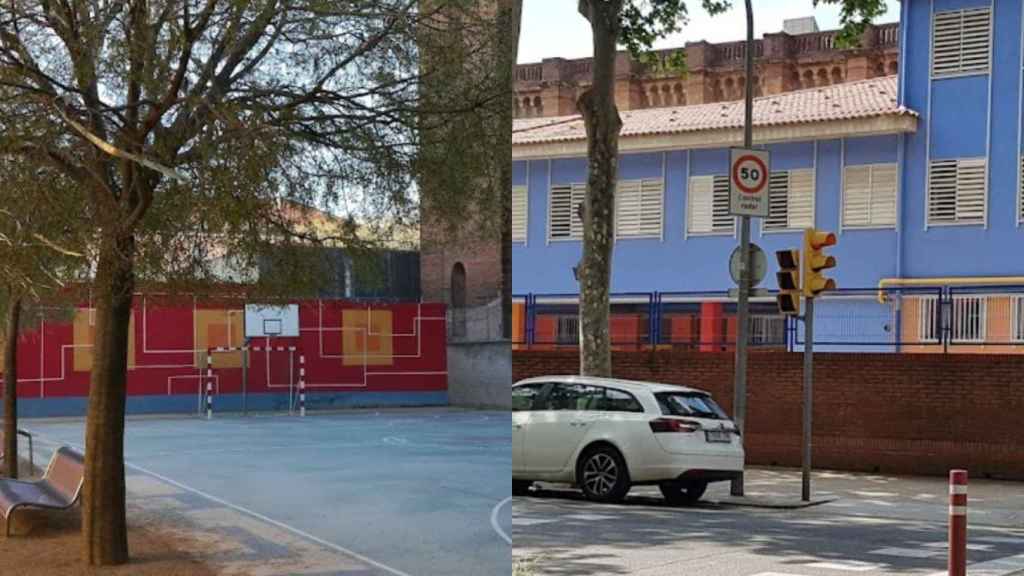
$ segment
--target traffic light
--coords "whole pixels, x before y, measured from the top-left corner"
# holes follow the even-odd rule
[[[775,252],[780,271],[776,273],[779,291],[777,298],[779,312],[785,315],[799,315],[801,310],[800,255],[800,250],[783,250]]]
[[[805,230],[803,248],[804,255],[802,277],[803,283],[802,288],[805,297],[814,297],[823,291],[837,289],[834,279],[824,277],[821,272],[835,267],[837,263],[835,258],[823,253],[824,248],[836,245],[836,237],[833,233],[809,228]]]

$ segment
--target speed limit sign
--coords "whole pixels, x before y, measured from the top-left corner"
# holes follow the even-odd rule
[[[737,148],[732,148],[731,152],[730,173],[730,208],[729,213],[733,215],[766,217],[769,213],[768,185],[770,172],[770,156],[769,151]]]

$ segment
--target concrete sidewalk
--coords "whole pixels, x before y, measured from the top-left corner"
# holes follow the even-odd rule
[[[833,513],[942,522],[948,515],[948,479],[938,477],[915,477],[828,471],[820,471],[812,473],[812,496],[814,500],[828,500],[820,509]],[[973,524],[1017,528],[1024,528],[1024,482],[971,479],[969,486],[968,508],[969,522]],[[745,486],[747,499],[757,502],[795,503],[800,501],[801,483],[801,471],[796,469],[752,467],[747,470]],[[729,483],[718,483],[710,486],[704,500],[728,504],[735,499],[729,497]]]

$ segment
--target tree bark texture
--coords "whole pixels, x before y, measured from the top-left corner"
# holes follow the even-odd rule
[[[578,271],[580,287],[580,375],[611,377],[611,355],[609,321],[609,301],[614,230],[615,189],[617,178],[618,143],[622,122],[614,100],[616,48],[620,30],[619,18],[622,7],[622,0],[580,0],[579,9],[591,24],[594,48],[592,71],[592,86],[579,97],[577,106],[584,119],[588,140],[588,186],[583,213],[583,254]]]
[[[3,444],[4,458],[4,474],[10,478],[18,478],[18,470],[17,405],[17,345],[22,307],[21,297],[13,296],[8,304],[7,319],[5,330],[4,359],[4,440]]]
[[[100,254],[95,281],[96,315],[94,358],[90,387],[86,436],[86,457],[85,480],[82,497],[83,513],[83,538],[85,558],[89,565],[99,566],[124,564],[128,559],[125,490],[124,441],[128,339],[134,282],[133,260],[134,239],[130,234],[106,241]]]
[[[502,318],[502,337],[508,340],[512,339],[512,275],[511,224],[512,150],[513,108],[511,100],[515,98],[514,85],[514,70],[517,58],[522,8],[522,0],[498,0],[497,25],[498,38],[496,64],[502,72],[504,87],[508,89],[509,98],[499,99],[500,113],[501,130],[496,134],[502,139],[499,153],[495,157],[495,173],[498,177],[497,186],[501,196],[501,212],[503,219],[501,230]]]

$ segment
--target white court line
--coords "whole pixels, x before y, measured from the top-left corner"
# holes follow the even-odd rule
[[[492,527],[499,536],[510,545],[512,545],[513,541],[501,527],[498,521],[498,515],[501,508],[512,501],[512,497],[510,496],[497,504],[492,511],[491,516],[491,523]]]
[[[867,572],[881,570],[884,566],[880,564],[849,560],[828,561],[811,563],[806,565],[807,568],[814,568],[830,570],[857,572]]]
[[[380,569],[396,576],[412,576],[407,573],[386,565],[349,549],[327,541],[294,527],[238,505],[232,503],[176,481],[149,470],[125,461],[125,467],[131,468],[176,487],[260,520],[323,546],[327,548],[351,557]],[[62,445],[52,439],[36,434],[37,438],[53,445]],[[84,453],[84,448],[73,444],[69,445]]]

